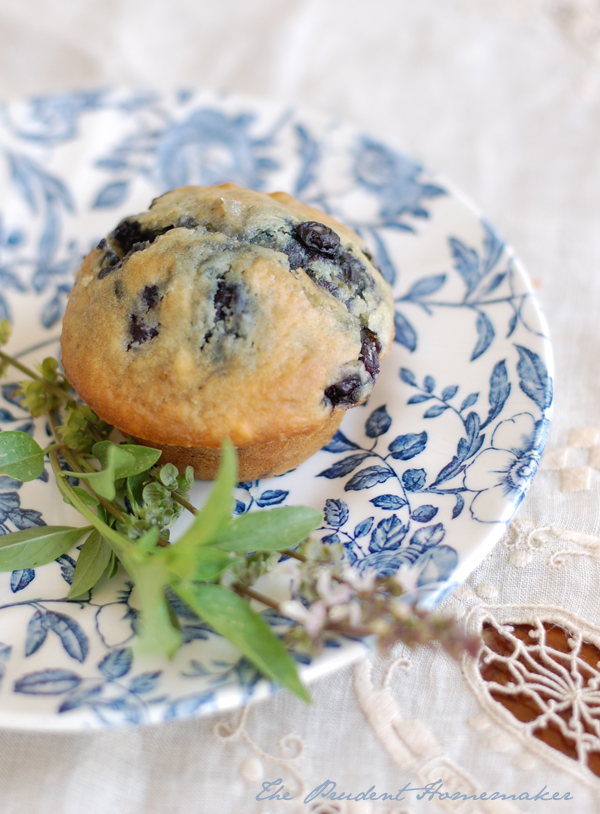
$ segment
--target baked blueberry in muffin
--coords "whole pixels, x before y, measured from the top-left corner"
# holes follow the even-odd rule
[[[163,450],[165,460],[194,466],[198,478],[214,477],[222,438],[229,437],[238,449],[242,481],[289,471],[327,442],[339,425],[345,410],[364,401],[371,394],[382,356],[389,350],[393,331],[393,297],[363,242],[351,231],[325,214],[302,204],[283,193],[264,194],[227,184],[216,187],[182,187],[155,199],[147,212],[124,219],[84,260],[71,295],[63,324],[62,351],[64,370],[79,394],[102,418],[127,434]]]

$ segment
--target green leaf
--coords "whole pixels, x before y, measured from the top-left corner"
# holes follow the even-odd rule
[[[96,456],[101,465],[101,470],[93,473],[77,473],[77,477],[87,480],[98,495],[112,501],[116,497],[115,481],[124,479],[141,473],[152,467],[161,455],[161,451],[133,444],[125,444],[119,445],[107,440],[94,444],[92,454]]]
[[[108,566],[108,579],[111,579],[117,574],[119,566],[119,562],[113,551],[111,551],[110,559]]]
[[[111,558],[112,549],[97,530],[93,530],[84,544],[79,554],[74,572],[72,585],[68,595],[69,600],[83,595],[93,588],[106,570]]]
[[[108,440],[94,445],[93,452],[101,463],[102,469],[92,473],[77,473],[77,477],[86,480],[98,495],[110,501],[114,500],[116,495],[115,480],[120,477],[116,472],[133,463],[133,456]],[[98,447],[102,447],[101,453],[96,451]]]
[[[187,466],[184,473],[178,476],[177,481],[178,493],[185,495],[191,489],[194,483],[194,470],[192,466]]]
[[[125,477],[124,472],[134,464],[134,458],[123,445],[118,445],[108,440],[97,442],[92,448],[92,454],[97,458],[100,463],[102,470],[111,471],[114,479]]]
[[[87,480],[90,485],[99,496],[111,501],[115,499],[116,493],[114,482],[114,470],[102,470],[94,473],[76,473],[75,477]],[[72,476],[72,473],[63,470],[63,477]]]
[[[32,437],[26,433],[18,431],[5,431],[0,433],[0,474],[7,475],[17,480],[24,482],[35,480],[44,471],[44,454],[42,449]]]
[[[145,472],[156,464],[162,455],[162,450],[135,444],[124,444],[120,446],[134,456],[135,462],[133,469],[121,474],[120,477],[126,477]]]
[[[232,557],[228,554],[210,547],[203,547],[196,552],[196,569],[193,577],[194,581],[201,582],[209,582],[217,579],[224,570],[233,563]]]
[[[165,592],[167,600],[167,608],[171,624],[177,631],[181,632],[181,627],[179,619],[174,608],[172,604],[169,595]]]
[[[142,493],[144,485],[149,476],[145,472],[127,477],[127,493],[133,507],[141,506],[143,500]]]
[[[111,455],[113,455],[115,479],[125,478],[145,472],[155,464],[162,454],[161,450],[134,444],[122,444],[118,445],[108,440],[96,443],[92,449],[92,454],[96,456],[104,469],[108,467]]]
[[[194,552],[198,547],[206,545],[221,534],[230,522],[234,504],[233,490],[237,480],[237,457],[235,449],[229,440],[225,439],[222,446],[222,456],[218,475],[213,488],[205,504],[192,525],[169,551],[169,558],[171,563],[178,571],[183,578],[190,578],[194,562]]]
[[[89,492],[81,487],[77,486],[71,486],[73,490],[82,501],[85,504],[89,506],[98,506],[99,502],[97,498]],[[66,496],[62,498],[66,502],[70,502]]]
[[[159,478],[164,486],[170,489],[176,489],[178,485],[177,480],[179,472],[176,466],[171,463],[167,463],[159,470]]]
[[[54,357],[46,357],[41,364],[36,367],[42,374],[46,378],[53,381],[57,378],[58,362]]]
[[[40,416],[48,411],[48,393],[43,382],[35,380],[36,381],[22,382],[18,392],[24,396],[22,406],[30,412],[33,417]]]
[[[142,502],[147,505],[158,504],[162,501],[170,499],[170,493],[168,489],[161,484],[155,481],[152,481],[145,485],[142,491]]]
[[[169,657],[173,656],[182,643],[183,639],[181,632],[175,627],[172,620],[168,601],[164,589],[168,582],[168,575],[163,558],[158,556],[148,557],[142,562],[138,562],[134,567],[128,564],[128,570],[134,581],[141,611],[139,649],[141,653],[166,653]]]
[[[137,544],[138,549],[144,553],[148,553],[156,547],[160,534],[158,526],[154,526],[146,532],[143,536],[138,539]]]
[[[320,526],[323,518],[322,513],[305,506],[283,507],[237,516],[211,545],[223,551],[247,552],[252,551],[280,551],[302,542],[312,530]]]
[[[8,341],[11,335],[11,325],[9,320],[6,318],[0,322],[0,346],[5,345]]]
[[[262,618],[251,609],[247,601],[231,591],[219,585],[209,584],[195,584],[187,582],[172,586],[178,595],[204,620],[239,649],[266,677],[283,685],[305,701],[310,701],[310,697],[299,679],[294,661],[281,642]]]
[[[41,526],[10,533],[0,537],[0,571],[9,571],[37,567],[51,562],[69,550],[91,527],[76,528],[64,526]]]

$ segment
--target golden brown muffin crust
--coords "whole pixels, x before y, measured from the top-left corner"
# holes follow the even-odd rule
[[[352,232],[324,214],[298,203],[283,193],[265,194],[226,185],[219,187],[183,187],[156,199],[149,211],[123,221],[115,231],[85,258],[67,306],[61,343],[65,372],[79,394],[102,418],[132,436],[163,445],[217,448],[227,435],[238,448],[313,433],[331,417],[333,408],[343,409],[368,397],[375,376],[368,369],[375,344],[380,357],[390,348],[393,312],[390,289],[369,261],[364,244]],[[329,241],[320,254],[311,243]]]

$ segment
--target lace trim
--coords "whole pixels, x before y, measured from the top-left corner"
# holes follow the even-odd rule
[[[489,718],[515,738],[526,748],[558,768],[574,776],[581,782],[595,789],[600,788],[600,779],[587,767],[591,757],[600,752],[600,725],[597,719],[600,709],[600,670],[583,657],[584,648],[591,646],[600,650],[600,629],[574,613],[553,606],[499,605],[473,608],[467,616],[466,624],[469,631],[483,636],[485,626],[490,626],[507,645],[507,655],[485,643],[479,659],[465,659],[463,663],[464,675],[475,696]],[[527,698],[533,713],[530,721],[519,720],[493,696],[493,692],[506,698]],[[548,728],[553,728],[574,744],[574,757],[569,757],[538,739]],[[547,632],[550,626],[557,626],[567,633],[568,653],[553,647],[548,641]],[[485,667],[494,664],[511,673],[510,683],[484,679]],[[523,630],[518,625],[529,626],[528,640],[524,640]]]
[[[391,674],[394,669],[410,669],[410,662],[405,659],[396,659],[389,665],[380,688],[375,687],[372,678],[372,664],[366,659],[357,663],[354,669],[354,685],[356,697],[369,726],[394,762],[403,769],[410,769],[420,786],[442,779],[444,791],[450,793],[459,792],[470,795],[478,794],[483,790],[472,776],[445,754],[431,731],[421,719],[404,719],[390,689]],[[507,801],[469,801],[469,809],[465,808],[465,801],[437,800],[433,804],[439,810],[457,814],[468,811],[468,814],[520,814],[520,810]]]
[[[452,610],[467,617],[468,628],[481,635],[485,625],[514,647],[510,655],[502,655],[486,644],[479,660],[464,660],[464,673],[467,682],[484,711],[466,722],[491,751],[506,755],[519,743],[525,750],[508,758],[514,767],[524,771],[534,771],[540,758],[597,791],[600,780],[587,766],[589,755],[600,751],[600,727],[595,720],[600,711],[600,661],[595,667],[579,657],[586,643],[600,649],[600,629],[575,614],[553,606],[489,605],[499,595],[499,588],[488,581],[473,586],[461,585],[450,599],[458,603]],[[369,660],[360,661],[354,669],[355,696],[371,729],[395,764],[411,773],[420,786],[442,779],[445,791],[476,794],[483,790],[473,776],[447,756],[424,720],[404,718],[391,692],[391,678],[395,670],[409,670],[412,663],[402,657],[391,662],[380,687],[374,687]],[[239,775],[248,785],[252,803],[262,780],[282,776],[286,788],[295,798],[294,802],[255,802],[252,814],[415,814],[410,804],[316,800],[306,806],[302,801],[310,788],[298,764],[306,749],[303,739],[289,733],[278,740],[279,753],[269,753],[256,744],[247,731],[248,716],[253,703],[243,708],[236,723],[218,722],[213,731],[218,740],[244,742],[253,754],[240,762]],[[500,544],[509,551],[508,562],[515,567],[524,567],[551,542],[559,541],[569,546],[546,554],[549,567],[562,568],[570,557],[583,556],[600,560],[600,537],[549,525],[540,528],[531,520],[520,517],[510,524]],[[540,740],[534,733],[551,723],[576,744],[574,757],[568,757]],[[514,698],[525,693],[540,711],[531,721],[519,721],[492,693]],[[519,810],[507,801],[470,801],[469,814],[518,814]],[[511,683],[484,680],[480,664],[491,664],[494,660],[515,673]],[[567,632],[571,643],[568,655],[551,647],[546,640],[548,627],[555,624]],[[596,456],[596,434],[569,435],[570,450],[577,444]],[[433,808],[452,813],[464,812],[464,801],[436,801]],[[530,643],[514,633],[517,625],[530,625]],[[459,600],[484,600],[468,611],[458,605]],[[565,708],[574,710],[565,722]],[[549,685],[554,697],[547,698]]]
[[[278,742],[280,754],[271,754],[261,748],[250,736],[246,727],[250,711],[254,705],[247,703],[241,710],[237,723],[226,721],[219,721],[212,729],[214,737],[222,742],[230,742],[243,741],[256,756],[245,759],[240,766],[240,776],[246,782],[253,785],[256,791],[252,790],[255,797],[261,789],[260,782],[266,777],[265,764],[272,764],[268,776],[269,781],[283,775],[283,781],[289,794],[297,798],[304,798],[307,793],[306,782],[297,765],[305,750],[305,742],[298,736],[289,733],[281,737]],[[265,806],[259,805],[254,811],[259,812],[266,811]],[[291,814],[296,809],[290,809],[288,805],[285,809],[286,814]],[[275,812],[271,801],[268,807],[270,811]]]
[[[240,712],[237,723],[220,721],[213,727],[213,734],[217,740],[224,742],[244,742],[255,756],[244,759],[240,764],[239,775],[248,784],[250,797],[255,804],[251,810],[253,814],[413,814],[413,810],[409,806],[357,801],[338,801],[316,800],[304,805],[303,801],[310,789],[304,776],[297,765],[306,750],[305,742],[297,735],[285,734],[278,742],[280,754],[272,754],[262,749],[251,737],[247,730],[247,724],[250,711],[255,705],[247,704]],[[262,790],[261,781],[266,780],[272,781],[281,776],[286,791],[296,799],[292,801],[255,801],[255,797]],[[265,764],[270,764],[270,769],[266,769]]]
[[[557,541],[571,545],[581,546],[583,550],[568,548],[553,551],[548,558],[548,566],[555,568],[562,568],[569,557],[586,557],[600,561],[600,537],[593,535],[548,525],[538,528],[531,520],[523,519],[517,519],[510,524],[506,534],[501,541],[504,546],[513,549],[508,562],[515,567],[523,567],[531,561],[531,552],[540,551],[551,541]],[[523,545],[525,549],[516,549],[518,545]]]
[[[600,432],[596,427],[583,427],[573,429],[568,433],[567,446],[563,447],[550,448],[545,452],[540,465],[540,471],[559,471],[560,491],[567,492],[589,491],[592,487],[592,477],[593,469],[600,469],[600,447],[598,443]],[[588,450],[587,465],[569,465],[569,459],[573,460],[575,450]]]

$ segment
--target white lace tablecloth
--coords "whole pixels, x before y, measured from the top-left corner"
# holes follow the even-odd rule
[[[593,734],[600,712],[600,672],[593,666],[582,679],[581,653],[600,644],[600,125],[600,3],[596,0],[254,0],[170,0],[21,1],[0,4],[0,99],[67,89],[127,85],[164,88],[195,86],[227,90],[318,109],[376,135],[445,174],[470,195],[515,248],[530,271],[549,322],[556,355],[556,403],[549,446],[540,471],[510,530],[479,568],[444,604],[474,629],[506,622],[529,624],[529,642],[503,634],[535,674],[533,720],[522,724],[493,698],[474,661],[457,664],[436,650],[398,651],[394,661],[364,660],[312,685],[314,703],[309,708],[285,692],[231,713],[157,726],[73,734],[0,733],[0,811],[4,814],[175,814],[244,812],[270,814],[429,814],[439,811],[475,814],[551,811],[586,814],[600,810],[600,780],[587,765],[600,760],[600,739]],[[494,792],[522,800],[419,799],[415,790],[394,802],[302,800],[327,779],[354,797],[370,790],[395,796],[404,786],[423,787],[441,779],[448,795],[492,796]],[[564,756],[531,733],[561,714],[572,743],[572,757]],[[293,800],[256,801],[263,783],[278,780]],[[555,653],[544,639],[551,624],[564,628],[568,659]],[[568,799],[548,805],[533,798],[543,787]]]

